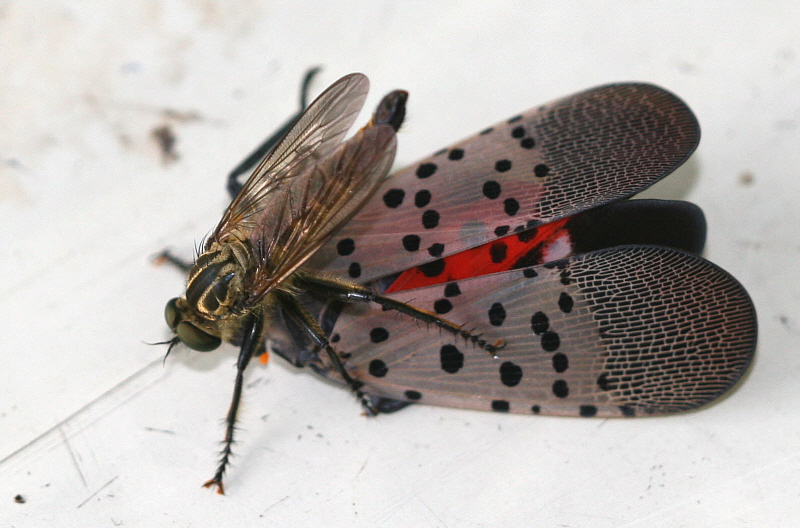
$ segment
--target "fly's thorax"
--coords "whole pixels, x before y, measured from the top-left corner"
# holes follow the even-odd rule
[[[246,304],[247,297],[246,278],[251,271],[252,263],[251,253],[246,243],[238,241],[221,244],[214,241],[207,251],[198,257],[189,271],[185,297],[170,299],[165,308],[165,320],[180,341],[195,350],[202,351],[214,350],[224,341],[233,341],[239,333],[243,321],[249,314]]]
[[[241,311],[246,298],[245,280],[251,265],[250,251],[243,242],[234,241],[226,244],[213,243],[208,251],[199,256],[189,272],[185,297],[190,310],[194,311],[201,317],[208,320],[218,320]]]

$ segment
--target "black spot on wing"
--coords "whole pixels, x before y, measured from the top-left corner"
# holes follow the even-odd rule
[[[379,359],[375,359],[370,362],[368,369],[371,376],[378,377],[384,377],[388,372],[388,368],[384,361]]]
[[[460,370],[464,365],[464,355],[456,346],[449,344],[442,346],[440,350],[440,362],[442,370],[450,374],[454,374]]]
[[[569,394],[569,390],[567,382],[564,380],[556,380],[552,386],[552,391],[555,396],[559,398],[566,398]]]
[[[445,267],[445,261],[442,259],[437,259],[437,260],[418,266],[418,269],[427,277],[435,277],[439,275],[444,271]]]
[[[452,149],[448,154],[448,159],[453,161],[457,161],[462,159],[464,156],[464,150],[459,148],[455,148],[457,149]]]
[[[452,303],[447,299],[439,299],[434,302],[434,312],[439,315],[445,314],[451,311],[453,307]]]
[[[461,290],[456,282],[452,282],[445,285],[444,293],[445,297],[453,297],[457,296],[461,294]]]
[[[406,390],[404,394],[406,398],[410,400],[417,401],[421,400],[422,396],[423,395],[419,392],[414,390]]]
[[[507,361],[501,364],[499,371],[502,384],[508,387],[513,387],[519,384],[523,376],[523,369],[514,363],[509,361]]]
[[[375,327],[370,332],[370,341],[373,343],[378,343],[386,341],[389,337],[389,333],[385,328],[381,327]]]
[[[418,178],[423,179],[427,178],[433,175],[437,170],[437,165],[433,163],[424,163],[417,168],[416,175]]]
[[[395,208],[399,207],[402,203],[405,195],[405,192],[401,189],[390,189],[384,194],[383,199],[385,205],[390,208]]]
[[[402,242],[403,248],[407,251],[412,252],[418,250],[420,245],[420,237],[416,235],[407,235],[403,237]]]
[[[491,404],[492,410],[496,412],[508,412],[510,408],[509,402],[505,400],[493,400]]]
[[[420,208],[424,207],[430,203],[431,199],[431,195],[430,191],[422,189],[418,191],[415,195],[415,200],[414,202],[416,207]]]
[[[488,312],[489,319],[490,325],[498,327],[502,325],[506,318],[506,311],[502,303],[493,303]]]
[[[422,224],[425,229],[433,229],[439,225],[440,215],[436,210],[426,210],[422,216]]]
[[[352,254],[355,250],[355,244],[352,238],[346,238],[340,240],[337,244],[337,253],[341,256],[346,256]]]
[[[499,183],[493,180],[488,180],[483,184],[482,192],[485,197],[489,199],[496,199],[501,193],[501,187]]]

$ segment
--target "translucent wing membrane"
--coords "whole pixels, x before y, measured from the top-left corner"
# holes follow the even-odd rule
[[[549,222],[635,194],[670,173],[692,153],[699,140],[699,126],[690,109],[681,100],[663,89],[647,84],[614,84],[586,91],[514,117],[396,173],[382,185],[374,197],[313,259],[313,267],[363,281],[409,268],[485,243],[492,239]]]
[[[295,193],[290,189],[304,186],[305,182],[297,179],[310,178],[314,165],[334,152],[354,122],[365,101],[370,86],[367,77],[361,74],[351,74],[340,79],[319,96],[308,108],[286,135],[258,166],[228,208],[209,241],[209,246],[212,241],[223,242],[231,235],[244,240],[258,227],[267,206],[277,209],[293,206],[288,201]],[[277,189],[284,189],[282,193],[270,196]]]
[[[745,290],[729,274],[700,257],[663,247],[627,246],[593,252],[544,265],[398,293],[391,296],[455,321],[483,329],[486,341],[502,338],[507,343],[497,359],[448,335],[421,326],[415,321],[368,305],[346,306],[334,325],[331,339],[344,358],[351,377],[364,384],[362,390],[373,395],[405,401],[475,409],[558,415],[613,416],[654,415],[686,410],[710,402],[741,378],[753,356],[756,338],[755,310]],[[326,362],[320,369],[336,380],[337,375]]]
[[[275,285],[284,281],[296,270],[371,197],[390,169],[396,150],[395,130],[388,124],[370,124],[344,143],[342,138],[352,124],[362,106],[368,90],[368,81],[364,75],[352,74],[339,80],[314,101],[270,154],[262,161],[229,207],[207,246],[215,242],[224,243],[232,236],[241,241],[247,240],[254,255],[255,272],[247,277],[246,290],[248,298],[242,306],[256,306]]]
[[[396,150],[395,132],[388,124],[365,128],[341,146],[336,152],[314,167],[306,178],[298,178],[294,185],[278,188],[272,194],[286,194],[280,199],[272,200],[260,215],[259,225],[252,237],[261,255],[260,261],[266,263],[264,272],[259,274],[250,288],[252,302],[256,302],[274,285],[283,281],[309,258],[331,234],[341,227],[375,191],[390,169]]]

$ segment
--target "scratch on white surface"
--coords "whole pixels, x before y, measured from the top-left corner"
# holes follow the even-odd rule
[[[83,506],[90,500],[116,480],[117,480],[119,476],[115,476],[99,488],[82,502],[76,507],[79,509]]]
[[[85,488],[89,486],[88,485],[84,474],[82,470],[78,459],[75,453],[70,444],[69,440],[67,436],[64,432],[60,424],[57,429],[62,441],[62,442],[66,448]]]
[[[353,477],[354,481],[358,479],[358,478],[365,469],[369,460],[370,453],[368,452],[366,457],[365,457],[364,461],[361,466],[357,472]]]
[[[63,420],[33,439],[12,452],[0,460],[0,470],[10,470],[12,465],[23,464],[31,456],[37,453],[51,449],[60,443],[64,443],[68,449],[75,462],[84,484],[87,484],[73,453],[67,441],[67,436],[71,437],[79,433],[89,426],[150,388],[154,384],[162,379],[166,372],[161,367],[161,358],[152,362],[85,405]],[[64,434],[63,428],[74,423],[77,425],[75,432],[69,435]]]
[[[448,525],[427,503],[418,496],[416,498],[419,502],[421,504],[425,507],[432,517],[437,521],[440,526],[448,527]]]
[[[281,503],[289,499],[289,495],[287,495],[273,503],[262,512],[262,515],[267,513],[270,510]]]
[[[156,432],[173,435],[175,434],[175,431],[166,429],[163,429],[151,427],[145,427],[145,430],[152,432]]]

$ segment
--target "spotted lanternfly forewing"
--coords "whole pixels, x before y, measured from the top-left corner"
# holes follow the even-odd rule
[[[693,409],[723,395],[743,374],[754,356],[757,317],[748,294],[730,274],[698,256],[705,242],[705,220],[699,208],[686,202],[626,199],[666,176],[687,159],[699,142],[699,126],[690,109],[673,94],[649,84],[610,84],[579,93],[510,118],[386,178],[396,151],[396,134],[404,118],[407,92],[395,91],[383,98],[368,124],[347,140],[343,139],[367,97],[368,79],[353,73],[338,80],[243,164],[261,161],[243,186],[232,173],[228,186],[235,197],[188,271],[186,294],[167,303],[165,319],[175,334],[170,348],[180,342],[198,351],[211,351],[225,341],[241,347],[221,461],[213,478],[205,484],[223,492],[222,478],[229,461],[244,372],[251,357],[270,349],[291,362],[350,387],[368,413],[391,412],[414,402],[492,411],[591,417],[658,415]]]

